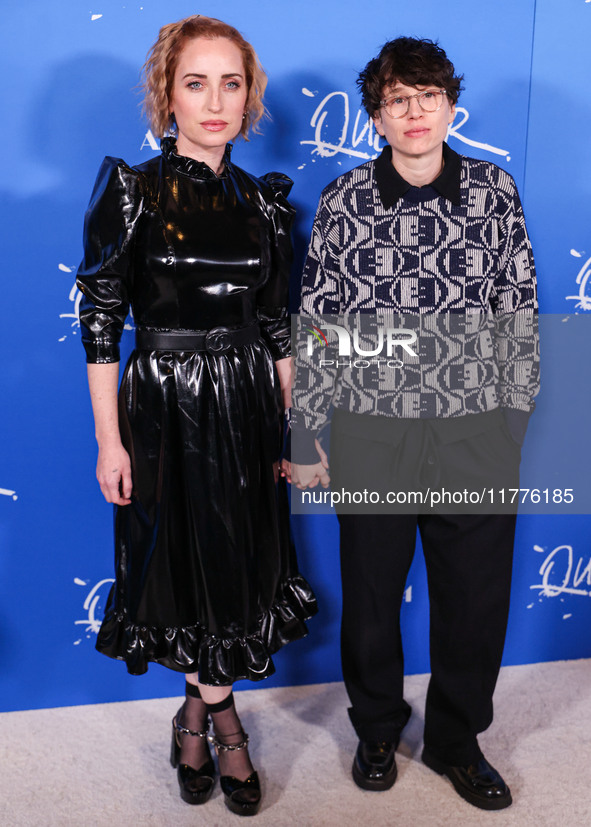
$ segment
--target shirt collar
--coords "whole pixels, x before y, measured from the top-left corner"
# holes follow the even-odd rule
[[[392,146],[386,145],[374,164],[375,178],[380,198],[385,209],[390,209],[411,189],[411,185],[401,176],[392,164]],[[444,166],[442,172],[429,186],[433,188],[441,195],[456,205],[460,205],[461,201],[460,190],[461,168],[461,156],[453,150],[444,142],[443,147]]]

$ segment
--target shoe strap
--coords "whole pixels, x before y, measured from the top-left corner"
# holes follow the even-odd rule
[[[209,730],[207,729],[200,731],[195,731],[187,728],[181,725],[177,721],[174,717],[172,724],[176,732],[193,736],[204,738],[208,737]]]
[[[247,748],[249,741],[249,735],[243,731],[239,733],[231,733],[234,734],[241,734],[243,739],[241,742],[234,744],[226,744],[220,741],[218,737],[214,734],[208,735],[208,740],[217,750],[226,751],[233,751],[245,749]],[[224,737],[230,737],[229,735]]]

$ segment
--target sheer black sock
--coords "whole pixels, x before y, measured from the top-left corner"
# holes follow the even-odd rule
[[[207,704],[207,710],[212,720],[215,737],[222,746],[218,746],[218,759],[221,776],[232,776],[244,782],[254,771],[246,745],[247,737],[242,728],[240,720],[235,709],[233,693],[231,691],[229,696],[217,704]],[[244,747],[227,750],[221,747],[225,746],[236,746],[244,743]]]
[[[186,681],[185,688],[185,701],[177,716],[177,725],[194,732],[204,732],[208,727],[208,718],[207,707],[200,694],[198,687]],[[197,770],[210,758],[210,754],[206,738],[177,731],[177,739],[181,746],[180,757],[180,763],[185,764]]]

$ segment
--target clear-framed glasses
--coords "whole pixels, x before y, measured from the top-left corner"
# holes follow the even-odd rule
[[[429,89],[409,96],[399,95],[380,101],[380,106],[385,109],[388,115],[395,119],[406,116],[410,107],[410,100],[416,98],[421,109],[426,112],[436,112],[441,108],[446,90]]]

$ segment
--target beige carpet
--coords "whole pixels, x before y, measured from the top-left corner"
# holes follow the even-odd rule
[[[265,786],[262,812],[251,823],[281,827],[356,827],[364,825],[479,827],[483,824],[522,827],[574,827],[591,825],[591,661],[585,660],[504,668],[496,695],[496,721],[480,741],[486,755],[510,783],[515,803],[507,810],[487,814],[460,800],[449,783],[420,763],[423,707],[428,675],[407,678],[407,698],[414,710],[398,754],[399,778],[390,792],[362,792],[351,782],[350,767],[356,741],[346,714],[347,699],[342,683],[239,692],[238,700],[244,724],[251,737],[251,754]],[[190,825],[213,827],[243,823],[239,817],[227,812],[218,784],[212,800],[200,807],[187,806],[179,798],[175,773],[168,763],[171,718],[180,699],[153,700],[0,714],[0,823],[3,827],[38,826],[106,827]]]

